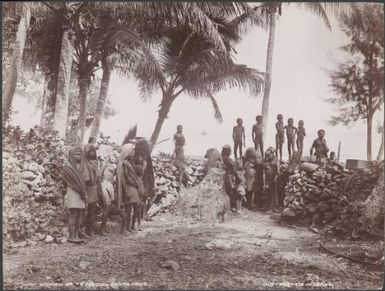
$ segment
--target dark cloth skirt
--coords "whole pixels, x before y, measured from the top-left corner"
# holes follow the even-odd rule
[[[138,189],[135,187],[131,185],[126,185],[124,192],[123,200],[125,204],[132,203],[138,203],[141,201],[139,196]]]
[[[86,186],[87,196],[88,196],[87,201],[88,204],[95,203],[97,203],[99,200],[97,185],[92,185],[94,186]]]

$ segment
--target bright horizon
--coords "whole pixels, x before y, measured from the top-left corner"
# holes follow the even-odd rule
[[[305,152],[307,152],[319,128],[326,129],[326,139],[333,150],[337,151],[336,144],[341,140],[343,155],[360,159],[366,159],[366,123],[356,122],[350,129],[341,126],[331,127],[325,121],[334,113],[334,107],[322,100],[332,94],[329,85],[329,79],[325,71],[335,68],[335,61],[343,60],[338,48],[345,43],[345,36],[339,29],[336,19],[330,15],[332,31],[328,29],[320,18],[309,12],[290,7],[286,8],[277,22],[274,49],[271,93],[267,135],[265,148],[275,145],[275,130],[276,114],[282,113],[286,124],[288,117],[293,117],[296,126],[300,118],[304,120],[307,134],[305,141]],[[250,98],[249,93],[236,89],[219,92],[216,97],[223,116],[223,123],[218,125],[213,116],[213,111],[209,100],[194,100],[189,96],[181,95],[174,103],[161,131],[158,141],[172,137],[178,124],[182,124],[187,142],[186,155],[203,155],[208,148],[222,146],[224,142],[232,145],[231,133],[237,117],[243,118],[246,131],[246,144],[251,147],[251,128],[255,121],[255,116],[261,113],[262,93],[256,98]],[[161,99],[160,92],[157,92],[149,102],[143,103],[140,99],[134,80],[123,79],[114,74],[111,81],[108,97],[114,108],[119,112],[108,120],[102,120],[101,131],[106,135],[110,135],[115,142],[121,142],[131,125],[138,124],[138,135],[149,138],[156,124],[158,106]],[[268,32],[254,26],[237,47],[237,62],[264,72],[265,64]],[[25,101],[15,96],[14,108],[19,112],[14,118],[14,124],[18,124],[27,129],[39,123],[40,112],[33,113],[33,108],[25,106]],[[380,144],[380,136],[376,130],[378,121],[383,122],[383,111],[376,114],[373,124],[373,140],[372,155],[376,157]],[[204,138],[205,144],[193,146],[194,140],[204,130],[208,135]],[[158,146],[158,150],[172,152],[173,146],[170,140]],[[350,138],[347,145],[341,133],[348,134]],[[287,152],[285,143],[283,151]],[[351,145],[353,139],[355,146]]]

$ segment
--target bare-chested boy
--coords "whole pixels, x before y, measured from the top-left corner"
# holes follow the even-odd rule
[[[283,122],[283,118],[282,114],[278,114],[277,116],[277,120],[278,120],[275,126],[276,126],[277,133],[276,134],[276,151],[278,156],[278,152],[280,161],[282,161],[282,148],[284,141],[284,132],[285,128]]]
[[[304,121],[302,120],[300,120],[298,124],[297,135],[297,141],[296,139],[297,149],[298,151],[300,156],[302,156],[303,148],[303,144],[304,138],[306,135],[305,129],[304,126]]]
[[[184,166],[185,158],[184,151],[185,139],[183,133],[182,134],[183,129],[181,125],[177,125],[177,131],[175,134],[173,139],[175,143],[175,149],[173,155],[175,158],[173,164],[177,167],[179,175],[178,177],[179,189],[180,191],[182,184],[183,180],[186,180],[187,176],[185,172],[185,164]]]
[[[232,135],[234,143],[234,153],[235,159],[238,159],[237,154],[239,148],[239,157],[242,158],[242,147],[245,146],[245,131],[243,125],[243,120],[240,118],[239,118],[235,121],[237,122],[237,126],[234,126]]]
[[[257,115],[256,118],[257,123],[255,124],[254,125],[252,129],[252,139],[254,143],[255,149],[257,150],[258,150],[258,148],[263,159],[264,155],[263,146],[263,127],[262,120],[263,120],[261,115]]]
[[[297,130],[295,126],[294,128],[294,122],[293,118],[289,118],[288,121],[288,125],[285,126],[287,139],[288,143],[288,149],[289,159],[291,159],[292,153],[293,152],[295,151],[295,135]]]

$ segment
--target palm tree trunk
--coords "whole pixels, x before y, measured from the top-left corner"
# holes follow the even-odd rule
[[[54,109],[55,105],[54,96],[52,95],[46,90],[45,95],[46,93],[45,100],[44,110],[42,110],[42,114],[40,124],[41,127],[45,129],[52,129],[53,118],[54,114]]]
[[[65,138],[68,111],[69,93],[71,75],[71,71],[73,59],[73,52],[74,44],[73,31],[67,27],[63,33],[62,39],[60,60],[58,73],[57,86],[57,93],[55,102],[55,106],[53,122],[53,129],[58,131],[60,137]]]
[[[269,102],[270,94],[272,79],[272,69],[273,55],[274,43],[275,33],[276,13],[274,12],[270,13],[269,37],[268,42],[266,62],[266,72],[264,88],[264,93],[262,105],[263,126],[264,132],[264,140],[267,134],[267,128],[269,108]]]
[[[16,88],[18,77],[22,62],[22,58],[26,40],[29,25],[31,16],[29,3],[25,3],[23,6],[23,10],[18,27],[15,40],[11,62],[7,72],[6,77],[4,92],[2,97],[3,115],[3,125],[5,126],[7,121],[9,117],[14,95]]]
[[[41,113],[40,122],[40,126],[43,126],[44,122],[44,118],[48,105],[47,107],[48,96],[47,87],[47,83],[44,79],[44,88],[42,100],[41,107]]]
[[[153,132],[151,136],[150,141],[154,144],[155,144],[159,137],[160,132],[164,122],[167,117],[173,101],[172,97],[170,97],[167,95],[163,95],[161,106],[156,124]]]
[[[381,133],[381,145],[376,159],[377,161],[381,161],[384,157],[384,143],[385,131],[383,126]]]
[[[370,161],[372,160],[372,124],[373,114],[368,113],[367,124],[367,160]]]
[[[102,119],[106,101],[107,99],[107,95],[111,76],[112,68],[108,60],[103,60],[102,63],[103,73],[102,77],[100,90],[96,109],[92,126],[90,136],[93,140],[97,140],[97,135],[98,137],[101,121]]]
[[[79,114],[79,119],[78,130],[80,131],[79,138],[79,144],[81,147],[84,143],[84,139],[86,127],[86,113],[87,105],[86,107],[87,101],[89,87],[88,84],[88,80],[84,78],[80,78],[82,79],[79,79],[79,101],[80,105]]]

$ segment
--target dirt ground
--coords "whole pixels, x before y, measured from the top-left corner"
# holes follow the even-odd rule
[[[96,236],[87,243],[82,245],[43,243],[22,249],[16,254],[3,254],[3,279],[4,289],[108,289],[260,289],[367,289],[381,289],[383,285],[383,271],[355,264],[345,259],[334,257],[321,251],[318,242],[319,236],[305,228],[281,226],[274,221],[270,214],[244,210],[242,215],[224,223],[208,223],[176,218],[167,213],[155,217],[153,222],[145,222],[143,231],[125,236],[118,234],[118,226],[111,224],[111,236]]]

